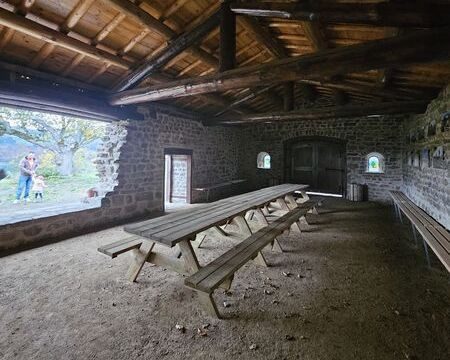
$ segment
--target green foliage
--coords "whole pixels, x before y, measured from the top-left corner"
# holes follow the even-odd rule
[[[50,151],[46,151],[40,156],[39,161],[39,166],[37,169],[37,175],[41,175],[47,178],[50,177],[59,177],[59,173],[56,165],[55,158],[56,157],[54,153]]]
[[[61,158],[67,159],[67,154],[77,154],[81,149],[85,149],[93,142],[103,137],[105,132],[105,126],[103,123],[61,115],[3,107],[0,107],[0,134],[5,133],[16,136],[31,143],[43,148],[46,152],[51,151],[55,156],[53,160],[56,168],[47,164],[42,171],[45,171],[50,174],[56,171],[63,175],[72,175],[70,172],[71,166],[64,168],[62,165]],[[89,169],[89,166],[80,159],[87,159],[86,152],[84,156],[80,155],[78,158],[78,167],[84,171]]]

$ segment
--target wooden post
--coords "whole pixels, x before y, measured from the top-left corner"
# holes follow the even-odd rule
[[[229,1],[222,1],[221,7],[220,30],[220,54],[219,71],[221,72],[232,69],[236,66],[236,23],[235,14],[231,10]]]

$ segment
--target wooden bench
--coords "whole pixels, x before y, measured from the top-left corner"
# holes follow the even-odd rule
[[[96,250],[112,258],[114,258],[121,254],[134,249],[139,249],[142,244],[144,239],[138,236],[132,236],[100,247]]]
[[[391,191],[390,194],[392,198],[396,215],[402,223],[402,213],[407,217],[410,222],[414,238],[417,246],[417,232],[421,235],[428,265],[430,268],[430,261],[428,251],[428,246],[430,247],[448,271],[450,272],[450,233],[441,225],[423,210],[416,205],[403,193],[399,191]]]
[[[185,286],[193,289],[198,292],[199,298],[205,309],[211,315],[220,318],[219,312],[212,296],[213,291],[226,281],[230,281],[233,277],[235,272],[250,260],[255,259],[258,263],[265,264],[265,261],[262,255],[261,250],[271,243],[278,236],[287,230],[294,224],[298,223],[299,219],[304,216],[311,208],[315,207],[316,202],[309,200],[300,207],[295,208],[266,226],[254,233],[246,239],[201,269],[193,275],[185,279]]]

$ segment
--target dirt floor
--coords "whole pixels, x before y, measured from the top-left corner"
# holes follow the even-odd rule
[[[167,270],[146,265],[137,284],[129,283],[125,277],[130,256],[126,254],[112,260],[96,251],[98,246],[120,239],[125,235],[119,227],[9,256],[0,259],[0,359],[290,359],[396,359],[450,359],[450,277],[434,259],[432,271],[427,269],[422,249],[413,249],[408,227],[393,223],[391,209],[369,203],[354,204],[341,200],[329,200],[324,203],[319,216],[308,215],[311,226],[301,236],[292,234],[281,239],[286,253],[265,253],[272,267],[265,268],[249,263],[237,273],[231,292],[216,291],[216,298],[225,320],[209,319],[202,311],[193,292],[183,286],[183,278]],[[204,264],[233,245],[208,239],[198,254]],[[184,332],[176,328],[177,323],[185,328]]]

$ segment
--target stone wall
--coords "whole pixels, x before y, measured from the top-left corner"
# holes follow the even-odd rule
[[[129,121],[126,126],[126,142],[122,137],[125,133],[120,127],[115,127],[98,158],[103,160],[103,167],[106,172],[115,176],[105,187],[115,187],[105,197],[100,208],[12,224],[0,227],[0,253],[13,248],[31,246],[96,230],[153,214],[161,213],[163,209],[164,157],[164,148],[184,148],[193,150],[192,163],[193,187],[235,179],[239,177],[239,153],[240,149],[239,130],[230,128],[208,128],[195,121],[175,112],[166,112],[153,108],[144,108],[140,110],[145,114],[145,121]],[[194,202],[203,194],[193,194]],[[114,146],[115,142],[124,144],[121,148]],[[110,152],[111,157],[104,157],[100,155]]]
[[[388,190],[402,188],[402,168],[401,155],[402,151],[401,134],[403,116],[386,116],[382,117],[364,117],[360,118],[286,122],[277,124],[261,124],[248,129],[246,135],[245,150],[246,156],[244,160],[245,177],[249,179],[254,188],[267,186],[275,182],[284,182],[284,142],[290,139],[305,136],[316,136],[333,138],[342,140],[346,142],[346,149],[347,185],[353,182],[367,185],[369,200],[389,202]],[[366,155],[372,152],[379,152],[386,158],[385,174],[366,174]],[[257,154],[262,151],[268,152],[272,158],[272,170],[256,169]]]
[[[437,99],[431,102],[424,115],[414,117],[404,123],[404,135],[405,149],[403,153],[403,175],[404,181],[403,190],[414,202],[450,230],[450,119],[444,116],[445,112],[450,112],[450,85],[440,93]]]

